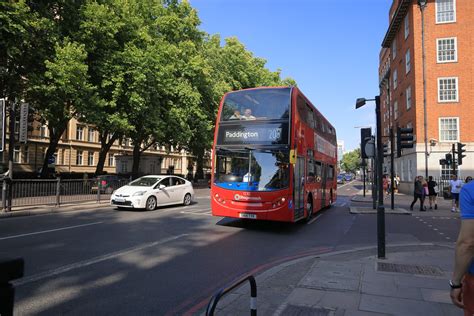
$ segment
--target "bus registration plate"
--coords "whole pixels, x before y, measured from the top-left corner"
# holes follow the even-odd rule
[[[241,218],[256,219],[257,219],[257,218],[256,214],[244,213],[239,213],[239,217]]]

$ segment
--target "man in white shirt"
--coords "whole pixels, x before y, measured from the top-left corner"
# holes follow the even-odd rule
[[[462,181],[456,177],[458,176],[456,175],[452,175],[452,180],[450,180],[450,187],[452,199],[452,207],[451,212],[454,212],[459,211],[459,194],[461,190],[462,185]]]

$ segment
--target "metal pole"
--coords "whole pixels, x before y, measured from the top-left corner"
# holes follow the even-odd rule
[[[363,162],[363,197],[366,197],[366,171],[365,162]]]
[[[371,186],[373,205],[373,207],[374,211],[377,207],[376,206],[376,194],[375,177],[376,179],[375,172],[375,158],[374,158],[372,160],[371,158],[372,177],[371,182]]]
[[[390,128],[390,134],[391,152],[390,156],[391,164],[391,171],[390,169],[391,175],[391,208],[393,211],[394,207],[394,152],[395,148],[394,143],[394,135],[393,128]]]
[[[15,136],[15,107],[16,101],[14,102],[10,102],[9,100],[10,104],[10,115],[9,138],[9,163],[8,161],[9,170],[8,175],[9,179],[13,179],[13,160],[14,156]],[[8,195],[7,211],[11,211],[12,201],[12,196],[13,192],[12,187],[12,181],[8,181],[7,184],[9,184]]]
[[[424,133],[425,155],[425,178],[428,179],[428,147],[427,124],[427,119],[426,88],[426,65],[425,67],[426,61],[425,55],[424,32],[424,11],[426,4],[420,5],[421,17],[421,31],[422,53],[422,62],[423,96],[423,105],[424,113],[423,111],[424,117],[423,115],[424,123]]]
[[[380,96],[375,96],[376,108],[377,134],[377,155],[378,159],[377,164],[378,191],[377,223],[378,254],[378,258],[385,258],[385,219],[384,215],[385,209],[383,203],[383,187],[381,177],[383,170],[383,153],[382,138],[381,117],[380,100]]]
[[[456,175],[456,161],[455,157],[456,153],[455,149],[455,144],[452,144],[452,174],[455,175]]]

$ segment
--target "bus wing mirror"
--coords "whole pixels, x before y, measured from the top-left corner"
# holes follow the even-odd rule
[[[290,150],[289,160],[290,164],[295,164],[296,162],[296,151],[293,149]]]

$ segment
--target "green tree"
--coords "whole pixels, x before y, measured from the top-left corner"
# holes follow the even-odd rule
[[[347,172],[355,173],[356,171],[360,169],[361,157],[360,153],[360,149],[356,149],[352,151],[344,154],[341,161],[341,168],[345,170]]]

